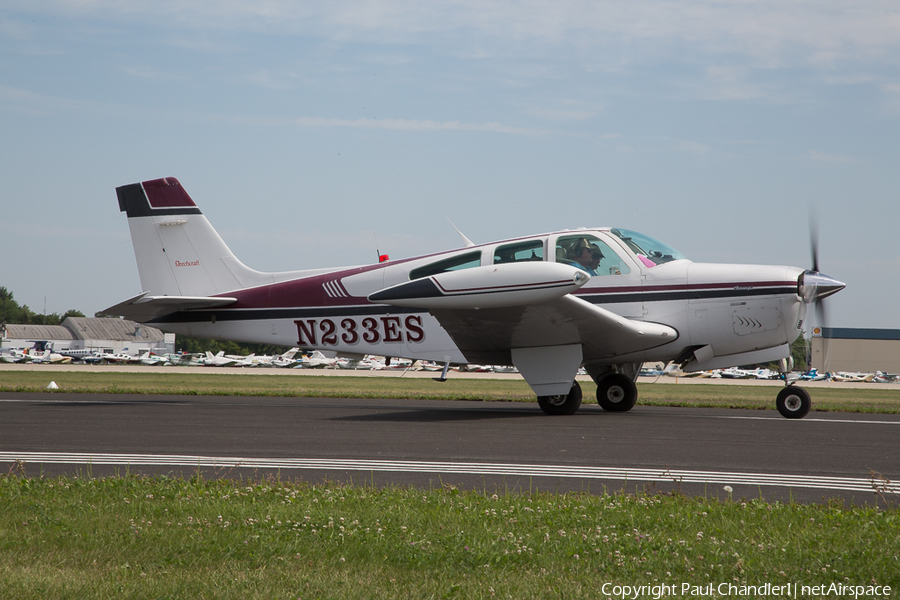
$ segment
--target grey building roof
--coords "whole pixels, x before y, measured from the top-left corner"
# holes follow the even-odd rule
[[[157,342],[165,339],[162,331],[156,328],[123,319],[109,318],[69,317],[62,323],[65,327],[71,330],[75,339],[146,342]]]
[[[77,339],[71,330],[63,326],[38,325],[26,324],[5,324],[8,339],[27,340],[73,340]]]

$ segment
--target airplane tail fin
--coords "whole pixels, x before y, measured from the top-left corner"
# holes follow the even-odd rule
[[[272,281],[272,274],[251,269],[238,260],[181,185],[176,178],[164,178],[122,186],[116,189],[120,211],[126,212],[142,287],[144,291],[155,296],[207,297]]]

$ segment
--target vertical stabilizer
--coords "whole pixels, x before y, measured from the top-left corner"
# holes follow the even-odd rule
[[[272,281],[272,274],[252,270],[238,260],[181,185],[177,179],[171,177],[122,186],[116,189],[120,210],[126,211],[142,287],[144,291],[156,296],[211,296]]]

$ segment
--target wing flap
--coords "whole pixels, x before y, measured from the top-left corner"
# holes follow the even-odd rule
[[[470,362],[484,364],[511,364],[511,349],[582,344],[584,362],[611,358],[660,346],[678,339],[678,331],[662,324],[630,320],[569,294],[551,301],[527,306],[486,309],[432,309],[431,313],[438,320]]]
[[[103,312],[124,317],[124,318],[138,322],[146,322],[183,310],[206,308],[212,308],[230,305],[236,302],[237,298],[227,297],[177,296],[150,296],[147,291],[106,309]]]

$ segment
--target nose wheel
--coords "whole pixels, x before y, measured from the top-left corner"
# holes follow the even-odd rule
[[[776,408],[783,417],[791,419],[799,419],[804,417],[810,411],[811,405],[811,400],[809,392],[803,388],[797,387],[793,385],[788,385],[779,392],[776,399]]]

